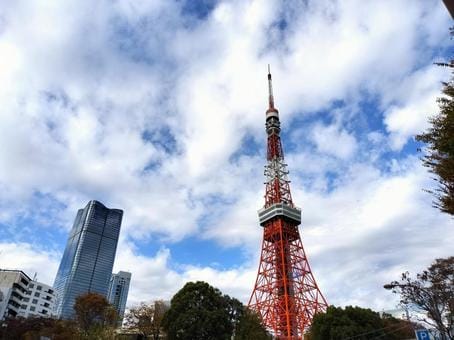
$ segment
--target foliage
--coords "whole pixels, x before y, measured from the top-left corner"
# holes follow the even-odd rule
[[[454,257],[450,257],[445,259],[436,259],[434,263],[426,270],[416,275],[416,279],[412,279],[408,272],[403,273],[400,281],[394,281],[384,287],[391,290],[395,293],[400,294],[401,304],[421,311],[425,314],[425,318],[418,318],[422,321],[436,328],[440,333],[443,340],[450,339],[454,339]]]
[[[387,314],[383,314],[382,317],[383,326],[386,332],[388,339],[409,339],[414,337],[414,332],[415,328],[417,329],[421,328],[420,325],[404,320],[395,318]]]
[[[83,335],[87,338],[100,339],[106,338],[107,339],[111,336],[115,327],[118,317],[115,308],[111,305],[109,303],[105,297],[99,294],[89,292],[77,297],[74,307],[76,314],[76,322]]]
[[[236,329],[243,315],[245,309],[242,303],[238,300],[227,295],[224,295],[225,303],[226,301],[227,311],[229,316],[229,320],[234,330]]]
[[[149,305],[142,303],[138,306],[131,308],[128,312],[125,317],[125,327],[129,329],[137,331],[140,334],[146,339],[150,336],[152,339],[156,340],[160,338],[162,325],[162,321],[165,313],[168,309],[167,305],[161,300],[159,300]]]
[[[371,310],[358,307],[347,306],[345,309],[338,307],[330,306],[325,313],[320,313],[315,315],[309,333],[305,338],[313,340],[322,340],[329,339],[336,340],[353,338],[356,340],[363,340],[376,338],[393,340],[409,338],[413,338],[414,334],[412,324],[406,321],[399,320],[387,315],[382,318],[379,314]]]
[[[223,295],[218,289],[214,288],[207,283],[199,281],[197,282],[189,282],[172,298],[170,308],[164,316],[163,325],[169,339],[183,339],[214,340],[231,339],[232,335],[235,334],[234,339],[249,339],[264,340],[269,338],[261,323],[260,319],[257,315],[246,309],[240,301],[227,295]]]
[[[270,335],[262,325],[260,316],[258,314],[244,306],[240,301],[234,298],[229,297],[228,295],[224,295],[225,300],[226,299],[230,322],[232,323],[233,327],[234,340],[247,340],[251,339],[258,340],[265,340],[272,339]]]
[[[50,318],[36,317],[23,318],[23,316],[4,320],[2,327],[0,329],[0,339],[10,340],[31,339],[39,338],[43,336],[51,338],[54,340],[79,339],[78,332],[74,322],[66,320],[58,320]]]
[[[271,339],[271,337],[261,323],[261,320],[258,314],[246,308],[244,308],[236,328],[234,338],[236,340],[247,340],[251,339],[258,340],[267,340]]]
[[[219,290],[204,282],[199,281],[197,282],[189,282],[179,291],[174,295],[171,301],[171,306],[164,316],[163,325],[165,331],[170,339],[183,339],[214,340],[230,339],[234,327],[230,321],[229,308],[227,301]]]
[[[434,195],[435,199],[432,205],[444,212],[454,215],[454,76],[451,76],[451,81],[443,83],[442,97],[438,98],[437,102],[441,111],[430,119],[431,126],[426,132],[416,136],[416,140],[426,143],[428,146],[427,154],[423,157],[423,165],[431,170],[429,171],[436,175],[435,179],[438,183],[438,187],[433,191],[428,191]],[[442,63],[438,65],[454,68],[454,59],[449,63]]]

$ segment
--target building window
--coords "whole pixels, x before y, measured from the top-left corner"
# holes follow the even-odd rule
[[[38,300],[37,299],[33,299],[32,302],[33,304],[37,304],[38,302]]]
[[[22,298],[22,296],[15,291],[14,290],[11,294],[11,296],[18,298],[20,301]]]
[[[21,309],[26,309],[27,305],[23,304],[22,306],[21,304]]]
[[[37,297],[41,296],[40,295],[40,293],[39,292],[35,292],[34,296]]]
[[[8,304],[10,304],[15,307],[18,308],[20,307],[20,304],[10,299],[8,302]]]
[[[11,315],[15,317],[17,314],[17,312],[11,309],[8,309],[8,315]]]
[[[35,306],[31,306],[30,309],[30,311],[35,311]]]
[[[42,286],[38,285],[37,288],[37,290],[42,290]]]
[[[29,287],[30,288],[34,288],[34,284],[30,284]]]
[[[24,302],[29,302],[30,300],[31,299],[26,297],[24,298],[23,299]]]

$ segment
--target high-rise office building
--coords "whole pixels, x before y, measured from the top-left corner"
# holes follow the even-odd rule
[[[118,209],[109,209],[99,202],[94,200],[89,202],[85,208],[78,211],[55,279],[54,286],[57,296],[56,313],[58,317],[68,319],[74,316],[73,306],[77,297],[88,292],[95,292],[107,297],[108,288],[113,266],[122,219],[123,211]]]
[[[123,318],[126,305],[131,277],[131,273],[127,272],[120,271],[116,274],[112,274],[109,287],[108,295],[108,299],[111,304],[115,306],[119,317],[119,322],[121,326]]]

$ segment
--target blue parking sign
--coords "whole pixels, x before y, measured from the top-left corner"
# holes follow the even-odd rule
[[[420,330],[415,330],[415,335],[416,333],[417,340],[428,340],[430,339],[430,335],[428,330],[424,329],[418,329]]]

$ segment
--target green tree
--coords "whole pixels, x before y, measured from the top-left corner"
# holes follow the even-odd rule
[[[207,283],[199,281],[197,282],[189,282],[172,298],[170,308],[164,316],[163,323],[163,327],[166,332],[169,339],[182,339],[215,340],[230,339],[234,334],[234,339],[238,340],[247,339],[264,340],[270,339],[269,335],[263,327],[259,316],[246,308],[240,301],[227,295],[223,295],[218,289],[214,288]]]
[[[7,319],[2,322],[2,327],[0,327],[0,339],[9,340],[38,339],[42,336],[48,337],[54,340],[62,340],[71,339],[75,340],[80,338],[77,328],[72,320],[59,320],[51,318],[37,317],[31,317],[27,318],[19,317],[14,317],[16,318]]]
[[[109,303],[105,297],[99,294],[89,292],[77,297],[74,307],[76,315],[76,322],[83,336],[89,339],[108,339],[112,338],[118,317],[115,308],[111,305]]]
[[[234,333],[244,313],[244,307],[242,303],[238,300],[227,295],[223,295],[226,302],[228,314],[229,316],[229,320],[232,325]]]
[[[162,300],[158,300],[151,304],[142,303],[138,306],[131,308],[128,312],[125,317],[125,324],[126,328],[137,331],[141,335],[146,339],[150,337],[155,340],[159,339],[161,335],[162,321],[165,313],[168,309],[168,307]]]
[[[80,339],[80,334],[76,325],[74,321],[70,320],[61,320],[53,319],[54,321],[47,327],[43,328],[39,334],[40,336],[44,336],[52,339],[53,340],[65,340],[70,339],[75,340]]]
[[[310,331],[307,337],[312,340],[337,340],[353,338],[356,340],[365,340],[373,338],[378,338],[392,340],[411,338],[414,336],[412,324],[406,321],[399,320],[387,315],[382,318],[378,313],[371,310],[358,307],[347,306],[345,309],[338,307],[330,306],[325,313],[316,314],[313,319]]]
[[[414,337],[414,330],[421,328],[421,325],[415,323],[400,319],[395,318],[387,314],[383,314],[382,317],[383,326],[389,339],[409,339]]]
[[[170,339],[180,339],[217,340],[230,339],[233,329],[228,301],[219,290],[204,282],[199,281],[197,282],[189,282],[179,291],[172,297],[170,309],[166,313],[163,320],[163,327]]]
[[[248,308],[244,308],[236,328],[235,329],[234,340],[247,340],[251,339],[258,340],[267,340],[272,339],[270,335],[263,326],[260,318],[258,314],[253,311],[249,310]]]
[[[439,113],[428,120],[432,124],[426,132],[416,136],[416,140],[421,141],[427,144],[427,152],[422,160],[424,166],[430,169],[430,172],[437,176],[433,179],[439,184],[435,190],[427,190],[435,196],[433,206],[446,213],[454,215],[454,76],[452,75],[450,81],[443,83],[442,97],[437,100],[440,109]],[[454,60],[448,63],[442,63],[438,65],[454,68]]]
[[[394,281],[384,286],[385,289],[391,290],[395,293],[400,294],[401,304],[423,313],[425,317],[417,318],[421,321],[437,329],[440,333],[442,340],[454,339],[454,257],[450,257],[445,259],[436,259],[434,263],[426,270],[416,275],[416,279],[413,279],[408,272],[403,273],[400,281]]]

